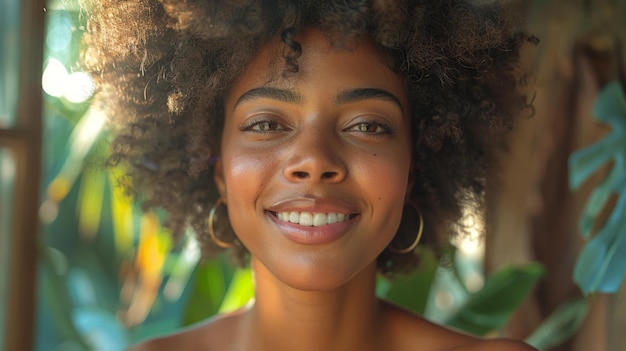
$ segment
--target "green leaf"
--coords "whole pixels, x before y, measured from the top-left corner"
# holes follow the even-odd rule
[[[238,269],[235,273],[224,298],[222,304],[219,309],[219,313],[224,313],[232,311],[244,306],[254,295],[254,289],[251,270],[247,268],[245,269]]]
[[[183,325],[190,325],[210,317],[217,313],[225,295],[226,285],[226,279],[222,265],[220,260],[214,260],[200,263],[196,270],[193,289],[185,310],[183,321]]]
[[[97,233],[100,226],[106,182],[106,175],[102,172],[82,172],[79,195],[77,205],[77,210],[79,221],[79,232],[83,238],[93,240]]]
[[[614,293],[618,291],[626,270],[626,236],[624,232],[626,225],[626,217],[623,215],[626,208],[624,201],[621,201],[609,218],[603,229],[591,240],[585,246],[578,257],[574,271],[574,280],[581,289],[585,295],[595,292],[608,293]]]
[[[425,249],[421,249],[419,255],[421,260],[419,268],[408,275],[397,275],[391,280],[384,278],[379,279],[377,287],[377,295],[380,297],[419,314],[423,314],[426,306],[430,289],[434,280],[438,265],[437,259],[431,250]]]
[[[467,301],[445,324],[477,335],[484,335],[491,331],[499,329],[504,326],[510,316],[524,300],[539,278],[543,277],[544,269],[539,263],[532,263],[522,267],[506,267],[487,279],[483,288],[479,291],[471,295]]]
[[[619,82],[611,82],[600,92],[593,108],[593,115],[597,120],[610,124],[612,128],[611,133],[597,143],[577,151],[571,155],[569,161],[570,187],[576,191],[585,181],[603,165],[613,161],[613,166],[606,177],[594,190],[588,200],[579,223],[580,231],[584,238],[590,238],[597,218],[611,196],[617,193],[618,199],[606,222],[586,245],[581,252],[575,266],[573,278],[585,295],[594,292],[613,293],[618,290],[626,270],[626,219],[624,215],[626,209],[626,98]]]
[[[548,350],[561,344],[575,335],[587,315],[589,305],[585,298],[578,298],[569,301],[563,304],[549,315],[533,332],[532,334],[525,339],[526,343],[540,350]]]
[[[41,293],[47,306],[51,311],[55,322],[55,326],[67,340],[72,340],[84,349],[88,349],[88,345],[81,334],[77,329],[72,320],[71,310],[75,307],[65,281],[67,269],[67,259],[63,253],[51,247],[43,247],[40,253],[40,278]]]

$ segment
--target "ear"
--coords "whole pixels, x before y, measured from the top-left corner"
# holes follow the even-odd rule
[[[227,194],[226,183],[224,177],[224,172],[222,159],[218,158],[214,165],[214,170],[213,175],[214,181],[216,185],[221,198],[226,204]]]

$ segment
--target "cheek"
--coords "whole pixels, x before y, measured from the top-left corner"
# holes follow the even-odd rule
[[[377,202],[396,202],[403,203],[407,191],[410,167],[410,156],[402,152],[388,155],[372,155],[368,161],[361,163],[357,172],[361,174],[364,181],[364,185],[369,188],[369,192],[379,194],[376,198]]]
[[[271,179],[273,173],[272,169],[275,162],[272,158],[267,155],[256,155],[252,152],[248,151],[230,151],[228,159],[224,159],[224,174],[227,190],[227,201],[230,219],[232,227],[238,235],[250,231],[249,226],[254,226],[250,218],[256,218],[257,202],[260,197],[263,190]]]
[[[359,195],[366,197],[371,209],[368,226],[373,231],[368,240],[373,240],[370,248],[377,255],[392,240],[400,224],[407,190],[410,166],[410,155],[398,147],[393,150],[369,154],[361,153],[361,160],[355,164],[358,168],[354,169],[353,173],[359,184]],[[355,160],[359,158],[355,156]]]
[[[269,158],[260,155],[256,156],[250,153],[239,153],[231,156],[227,163],[225,161],[225,179],[228,191],[229,204],[232,202],[243,200],[247,202],[253,201],[255,196],[258,192],[266,183],[271,172],[271,165],[274,161]]]

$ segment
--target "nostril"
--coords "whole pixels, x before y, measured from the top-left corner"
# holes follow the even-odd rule
[[[330,179],[334,178],[337,174],[337,172],[325,172],[323,173],[322,174],[322,179]]]
[[[299,171],[295,171],[297,172],[293,172],[293,174],[296,178],[303,179],[308,177],[308,174],[305,172]]]

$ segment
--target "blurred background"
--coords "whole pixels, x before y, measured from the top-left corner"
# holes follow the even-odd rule
[[[109,142],[103,115],[89,105],[94,88],[90,76],[82,72],[78,63],[86,17],[77,0],[0,0],[0,350],[121,350],[140,340],[172,331],[246,304],[253,296],[250,271],[236,268],[227,254],[209,261],[203,260],[191,234],[174,243],[160,221],[161,213],[143,213],[116,183],[123,169],[101,167]],[[453,242],[440,261],[427,249],[419,249],[425,263],[411,275],[379,280],[376,294],[441,323],[486,337],[505,336],[523,339],[541,350],[626,350],[626,289],[621,287],[626,265],[626,179],[626,0],[530,0],[516,2],[526,30],[540,38],[540,45],[525,52],[523,58],[536,72],[535,116],[522,119],[513,134],[509,152],[501,155],[501,167],[492,170],[502,181],[490,185],[485,216],[468,207],[466,219],[473,234]]]

